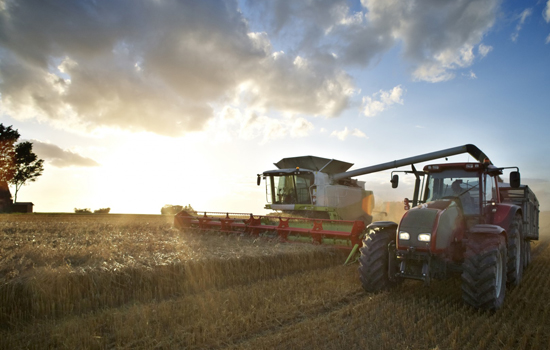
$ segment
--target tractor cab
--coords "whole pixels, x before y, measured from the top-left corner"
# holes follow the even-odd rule
[[[425,167],[424,171],[428,174],[424,195],[424,202],[433,202],[443,200],[451,200],[456,199],[462,208],[465,215],[473,215],[480,214],[480,205],[492,200],[496,202],[496,190],[494,178],[491,176],[483,176],[480,170],[480,163],[468,163],[466,164],[458,164],[430,165]],[[488,191],[484,191],[484,181],[488,186]]]
[[[477,223],[483,223],[484,218],[487,214],[487,209],[501,202],[498,183],[503,181],[499,178],[504,168],[498,168],[490,164],[474,163],[449,163],[451,164],[428,165],[423,169],[427,176],[423,197],[423,203],[434,202],[448,200],[455,200],[462,209],[465,216],[478,217]],[[517,181],[519,184],[519,172],[511,173],[511,178],[517,176]]]

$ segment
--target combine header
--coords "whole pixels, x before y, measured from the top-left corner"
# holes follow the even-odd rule
[[[195,229],[201,232],[211,230],[223,233],[240,233],[255,236],[270,237],[277,238],[284,242],[296,242],[328,245],[348,251],[355,249],[360,245],[366,225],[362,221],[301,218],[296,217],[256,216],[252,214],[211,212],[192,212],[182,211],[175,216],[175,227],[182,229]]]

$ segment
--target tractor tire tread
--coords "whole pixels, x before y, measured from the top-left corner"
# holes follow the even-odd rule
[[[506,287],[506,251],[505,240],[503,236],[494,236],[480,235],[469,238],[466,245],[465,259],[463,264],[462,283],[463,300],[468,304],[476,308],[492,310],[498,309],[503,303]],[[498,263],[503,264],[500,286],[497,282]],[[501,256],[499,263],[499,251]],[[500,287],[500,292],[496,291]]]
[[[368,292],[378,292],[392,287],[395,283],[391,282],[388,277],[388,244],[392,241],[391,232],[386,230],[381,230],[367,235],[363,242],[363,246],[360,250],[359,265],[359,274],[363,289]]]

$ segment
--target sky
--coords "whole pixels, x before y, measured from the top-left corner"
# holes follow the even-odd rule
[[[312,155],[354,163],[354,169],[471,143],[483,150],[496,166],[518,166],[524,183],[532,187],[541,203],[541,211],[550,209],[550,0],[533,1],[491,0],[409,0],[276,0],[272,1],[86,0],[0,0],[0,123],[18,129],[22,139],[33,142],[33,151],[46,162],[43,175],[19,191],[17,200],[34,202],[34,212],[72,212],[76,208],[110,208],[113,213],[158,214],[164,204],[192,205],[196,210],[265,213],[265,187],[256,185],[256,174],[276,168],[273,164],[286,157]],[[400,188],[392,191],[389,171],[359,177],[381,202],[412,197],[412,178],[402,176]],[[472,161],[472,156],[453,156],[447,161]]]

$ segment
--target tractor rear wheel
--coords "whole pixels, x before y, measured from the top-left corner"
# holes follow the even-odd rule
[[[522,226],[522,218],[520,214],[516,214],[514,220],[510,226],[508,232],[508,251],[507,274],[507,283],[510,285],[516,286],[520,284],[523,273],[524,261],[524,252],[522,251],[525,246],[523,243],[523,239],[521,230]]]
[[[506,289],[507,253],[505,237],[498,235],[487,235],[475,234],[467,240],[462,276],[462,282],[463,300],[468,304],[476,308],[491,310],[495,310],[501,307],[504,300]]]
[[[363,289],[368,292],[376,292],[387,289],[396,285],[396,282],[391,280],[388,275],[389,263],[389,259],[395,259],[389,256],[388,246],[395,238],[395,230],[371,230],[366,236],[363,241],[363,246],[360,250],[359,265],[359,274]]]

